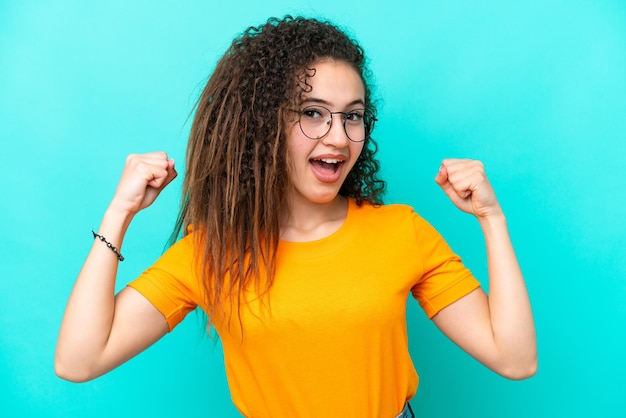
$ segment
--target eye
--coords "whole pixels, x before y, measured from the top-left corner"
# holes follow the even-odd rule
[[[346,120],[353,122],[362,122],[363,120],[363,111],[361,110],[357,110],[346,113]]]
[[[321,109],[309,107],[302,110],[302,116],[308,118],[315,119],[319,118],[323,118],[323,110]]]

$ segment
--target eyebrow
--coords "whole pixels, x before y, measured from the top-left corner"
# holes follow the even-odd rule
[[[313,103],[322,104],[328,106],[332,106],[330,105],[334,104],[326,100],[320,98],[310,97],[312,98],[307,98],[303,100],[302,104]],[[359,98],[352,101],[346,104],[346,107],[349,107],[358,104],[365,106],[364,100]]]

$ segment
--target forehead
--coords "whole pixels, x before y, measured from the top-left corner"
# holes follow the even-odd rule
[[[364,102],[365,98],[365,87],[360,75],[353,66],[343,61],[326,60],[316,62],[310,66],[312,75],[306,80],[309,87],[302,97],[304,101],[311,100],[322,100],[331,104],[340,105],[354,102],[359,100]]]

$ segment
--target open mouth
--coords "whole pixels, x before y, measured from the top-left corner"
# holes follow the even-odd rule
[[[310,159],[310,163],[318,167],[323,170],[332,170],[333,173],[336,173],[340,167],[344,162],[342,160],[326,158],[320,159]]]

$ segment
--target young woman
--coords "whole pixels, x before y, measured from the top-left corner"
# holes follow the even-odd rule
[[[235,40],[218,65],[200,97],[189,140],[181,210],[175,235],[184,234],[154,265],[121,292],[113,293],[124,234],[135,214],[152,203],[158,195],[177,175],[173,161],[163,152],[129,156],[114,197],[106,211],[92,247],[71,293],[61,327],[55,359],[55,371],[60,377],[77,382],[92,379],[122,364],[174,328],[188,313],[200,305],[221,337],[232,399],[243,415],[251,417],[394,417],[411,415],[407,402],[415,394],[419,380],[408,353],[405,311],[407,296],[411,291],[427,314],[450,339],[489,368],[511,379],[531,377],[537,365],[534,325],[526,288],[508,235],[505,218],[480,161],[444,159],[435,180],[456,206],[476,217],[485,235],[489,267],[489,297],[435,230],[406,205],[381,205],[384,184],[379,178],[372,131],[376,118],[362,49],[335,26],[312,19],[286,17],[249,30]]]

